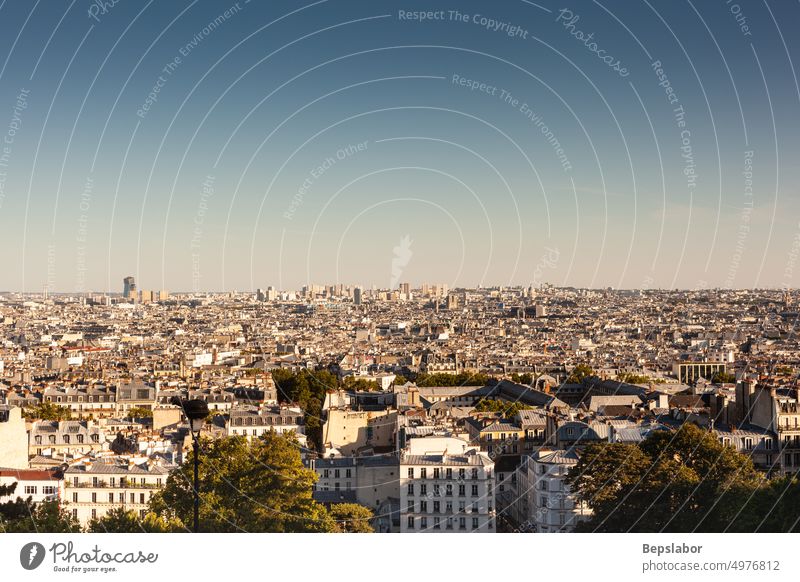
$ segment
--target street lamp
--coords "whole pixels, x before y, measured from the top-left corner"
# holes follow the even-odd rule
[[[200,433],[205,421],[209,414],[209,410],[206,401],[198,399],[180,401],[180,405],[188,421],[193,440],[194,474],[194,529],[195,534],[199,532],[199,506],[200,502],[199,491],[199,439]]]

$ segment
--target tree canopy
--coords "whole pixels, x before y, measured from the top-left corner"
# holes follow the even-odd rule
[[[316,474],[303,466],[296,441],[290,437],[270,433],[249,442],[241,436],[203,442],[200,460],[200,525],[202,531],[215,532],[325,532],[334,531],[335,527],[326,509],[312,499],[312,487],[316,480]],[[193,458],[190,454],[183,465],[170,475],[163,490],[154,496],[151,507],[154,512],[165,518],[174,517],[186,526],[191,526],[193,517],[193,491],[192,484]]]
[[[714,434],[691,424],[684,424],[675,432],[663,431],[655,432],[638,445],[615,443],[591,444],[583,451],[577,465],[570,471],[567,482],[578,497],[593,510],[593,517],[579,526],[578,530],[609,532],[688,532],[755,531],[752,526],[753,517],[760,512],[759,506],[772,487],[754,467],[750,458],[719,442]],[[782,511],[789,511],[798,517],[797,506],[784,505]],[[793,498],[800,501],[800,494]]]

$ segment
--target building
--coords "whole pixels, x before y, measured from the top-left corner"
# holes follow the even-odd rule
[[[575,450],[541,450],[530,456],[523,457],[520,467],[517,482],[517,503],[522,506],[515,509],[520,521],[520,530],[541,533],[562,533],[572,531],[579,522],[590,518],[591,512],[585,503],[576,499],[565,480],[570,469],[577,464],[579,457]]]
[[[38,421],[32,424],[30,435],[29,454],[56,457],[62,457],[86,454],[103,450],[107,448],[106,437],[104,431],[92,423],[84,421]]]
[[[101,385],[84,385],[72,387],[49,387],[44,390],[43,401],[57,405],[69,408],[74,416],[108,416],[116,413],[116,396],[114,388]]]
[[[11,407],[7,405],[0,405],[0,467],[15,469],[28,469],[28,436],[25,423],[22,418],[21,409],[16,407]]]
[[[155,406],[157,398],[157,388],[139,381],[119,385],[116,392],[117,400],[117,413],[124,415],[134,408],[142,408],[152,410]]]
[[[136,295],[136,287],[135,278],[132,276],[128,276],[123,279],[123,297],[127,299],[135,299]]]
[[[16,485],[14,492],[7,496],[0,496],[0,504],[13,500],[19,497],[25,499],[30,498],[33,503],[56,500],[63,500],[64,486],[63,473],[59,470],[15,469],[0,468],[0,486]]]
[[[485,454],[461,439],[450,437],[412,438],[400,458],[400,490],[401,532],[495,532],[494,474],[494,462]]]
[[[701,378],[711,380],[716,373],[727,373],[727,362],[684,362],[675,362],[672,367],[673,375],[682,383],[692,383]]]
[[[306,440],[303,413],[301,408],[281,406],[259,408],[247,406],[247,407],[234,408],[230,410],[229,418],[226,423],[226,430],[227,436],[243,436],[250,440],[264,435],[270,432],[281,434],[293,432],[300,442],[301,446],[305,446]]]
[[[84,526],[92,519],[103,517],[110,509],[121,508],[134,511],[142,517],[147,513],[150,500],[155,492],[163,487],[170,472],[168,468],[147,462],[136,465],[128,458],[113,458],[68,467],[64,475],[65,508]]]
[[[315,500],[335,503],[339,499],[361,504],[376,511],[389,500],[399,501],[400,497],[398,476],[399,472],[399,457],[395,454],[358,457],[338,457],[314,459],[310,461],[310,466],[317,474],[318,480],[314,487]]]

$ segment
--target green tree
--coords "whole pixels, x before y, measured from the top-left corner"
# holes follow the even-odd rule
[[[369,508],[359,504],[351,503],[343,503],[341,504],[333,504],[329,510],[331,518],[335,521],[334,531],[341,533],[374,533],[371,521],[374,516],[373,512]]]
[[[149,409],[140,407],[134,407],[129,410],[127,416],[128,419],[136,419],[153,418],[153,411]]]
[[[183,524],[175,517],[167,518],[158,515],[150,511],[142,518],[134,511],[119,507],[111,510],[102,517],[93,519],[87,524],[86,531],[90,533],[166,533],[187,531]]]
[[[202,531],[211,532],[328,532],[334,530],[334,525],[326,509],[312,499],[312,487],[316,480],[316,474],[303,466],[296,439],[271,432],[250,442],[239,436],[210,441],[203,441],[200,459],[200,518]],[[163,490],[154,496],[151,505],[152,511],[166,519],[175,517],[186,526],[191,526],[193,518],[193,457],[190,453],[183,465],[170,475]]]
[[[474,409],[481,412],[497,412],[502,414],[505,418],[510,419],[515,417],[520,410],[530,409],[531,407],[520,402],[508,402],[497,399],[489,398],[485,398],[478,402]]]
[[[586,502],[593,511],[593,518],[580,526],[581,530],[611,532],[685,532],[698,531],[717,532],[736,526],[737,521],[746,519],[747,500],[758,490],[760,478],[749,457],[721,444],[713,434],[692,424],[684,424],[676,432],[656,431],[638,445],[611,443],[589,445],[583,452],[578,463],[569,473],[567,482],[580,499]]]
[[[28,421],[43,420],[58,421],[69,420],[71,417],[71,412],[69,408],[64,407],[48,402],[42,402],[34,406],[23,408],[23,417]]]
[[[593,375],[594,375],[593,369],[589,366],[585,364],[578,364],[572,371],[568,377],[565,383],[574,384],[578,384],[582,383],[584,379]]]
[[[29,499],[25,501],[27,505],[27,510],[25,514],[0,524],[2,530],[11,533],[77,533],[81,530],[79,522],[69,513],[60,507],[56,500],[42,502],[34,504]]]

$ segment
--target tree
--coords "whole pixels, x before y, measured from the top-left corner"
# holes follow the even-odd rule
[[[594,444],[587,447],[568,476],[567,482],[578,497],[593,510],[593,517],[578,528],[587,531],[620,532],[632,531],[641,532],[718,532],[732,527],[737,528],[736,522],[747,519],[746,509],[750,498],[758,489],[760,480],[750,458],[720,443],[713,434],[692,424],[684,424],[676,432],[656,431],[638,445],[614,443]]]
[[[478,402],[474,409],[481,412],[499,412],[506,418],[510,419],[516,416],[520,410],[530,409],[531,407],[520,402],[508,402],[497,399],[485,398]]]
[[[371,524],[371,520],[374,516],[373,511],[363,505],[352,503],[343,503],[341,504],[333,504],[330,509],[330,516],[335,522],[334,531],[341,533],[373,533],[374,530]]]
[[[134,407],[129,410],[127,414],[127,419],[136,419],[153,418],[153,411],[149,409],[140,407]]]
[[[142,518],[134,511],[119,507],[111,510],[102,517],[91,520],[87,525],[86,531],[90,533],[167,533],[187,531],[183,524],[176,518],[165,518],[150,511]]]
[[[317,478],[315,472],[304,467],[301,460],[298,445],[294,438],[272,432],[249,442],[243,437],[239,436],[210,441],[203,441],[200,459],[200,526],[202,531],[211,532],[329,532],[334,530],[334,524],[325,508],[312,499],[312,487]],[[151,505],[152,511],[165,519],[176,518],[185,526],[191,526],[193,518],[193,455],[190,454],[181,467],[170,475],[163,490],[154,496]]]
[[[58,421],[69,420],[71,417],[71,412],[69,408],[64,407],[48,402],[42,402],[33,406],[23,408],[23,415],[25,419],[30,421],[41,420]]]
[[[725,383],[732,383],[736,381],[736,377],[734,373],[730,373],[722,371],[718,371],[713,375],[711,379],[712,383],[718,384]]]
[[[60,507],[57,500],[40,502],[35,504],[28,498],[25,502],[28,506],[25,514],[8,521],[3,520],[1,525],[3,530],[10,533],[80,533],[80,524],[72,515]]]
[[[568,377],[565,383],[572,384],[578,384],[582,383],[585,378],[590,377],[595,374],[594,373],[593,369],[589,366],[585,364],[578,364],[572,371]]]

